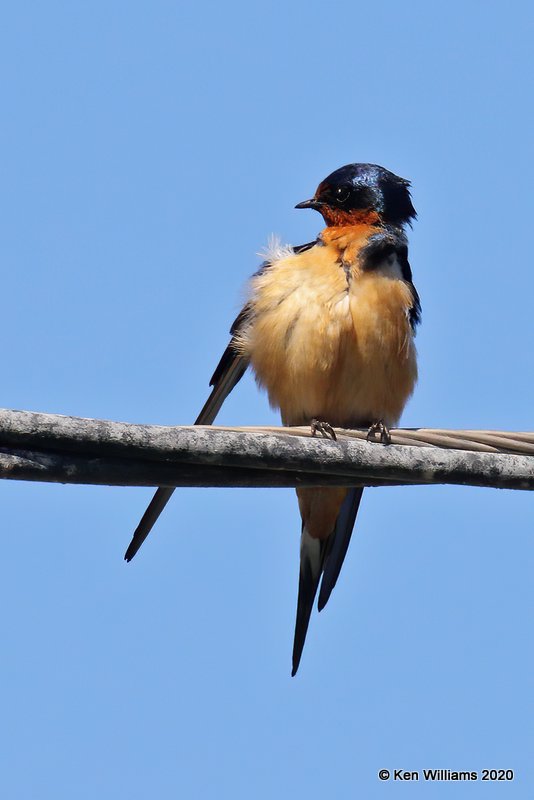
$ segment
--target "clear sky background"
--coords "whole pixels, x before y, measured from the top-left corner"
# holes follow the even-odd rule
[[[411,180],[418,219],[410,236],[411,263],[424,308],[418,340],[421,380],[403,418],[405,425],[533,430],[532,97],[529,87],[532,41],[531,3],[269,2],[24,2],[4,4],[0,28],[0,238],[3,332],[1,406],[147,423],[188,424],[195,418],[243,295],[243,286],[271,232],[296,245],[314,238],[322,223],[317,213],[292,210],[330,171],[350,161],[374,161]],[[313,616],[299,675],[289,678],[296,598],[300,523],[292,490],[179,490],[135,562],[126,566],[121,557],[152,490],[0,482],[2,554],[0,569],[0,796],[9,800],[111,798],[387,798],[396,797],[534,798],[534,579],[533,498],[527,493],[451,487],[368,489],[342,576],[325,612]],[[378,781],[379,768],[479,770],[486,767],[515,769],[513,784],[406,784]],[[247,377],[224,406],[221,424],[270,424],[278,419]]]

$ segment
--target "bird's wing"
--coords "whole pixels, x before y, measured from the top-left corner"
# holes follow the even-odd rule
[[[368,269],[372,269],[390,258],[395,257],[400,268],[403,279],[410,288],[412,299],[412,305],[408,312],[410,323],[414,334],[417,326],[421,321],[422,310],[419,295],[413,283],[411,267],[408,258],[408,247],[406,235],[401,228],[390,225],[383,230],[370,237],[367,244],[361,253],[361,257]]]
[[[213,423],[225,399],[243,376],[248,366],[248,360],[237,352],[235,348],[236,337],[242,325],[248,321],[249,307],[245,306],[231,328],[232,338],[223,354],[210,382],[213,389],[196,420],[194,425],[209,425]],[[145,540],[173,493],[175,488],[167,487],[158,488],[137,527],[124,557],[127,562],[131,561]]]

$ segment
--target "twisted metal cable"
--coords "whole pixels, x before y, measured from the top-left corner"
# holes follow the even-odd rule
[[[514,453],[526,455],[534,455],[534,432],[511,432],[507,431],[416,428],[396,428],[390,430],[391,444],[425,447],[432,447],[494,453]],[[211,426],[221,430],[239,432],[285,434],[295,436],[312,436],[310,426],[294,427],[256,426],[239,427]],[[336,436],[363,440],[368,440],[368,429],[336,429]]]

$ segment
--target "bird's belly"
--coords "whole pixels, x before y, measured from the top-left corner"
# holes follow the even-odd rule
[[[278,301],[259,308],[255,323],[250,334],[249,354],[258,382],[267,389],[271,405],[280,408],[284,424],[305,424],[315,417],[339,426],[363,426],[380,419],[391,425],[396,423],[414,387],[417,375],[415,350],[408,313],[412,301],[409,288],[404,281],[374,274],[365,274],[348,284],[340,269],[336,281],[327,292],[303,284]]]

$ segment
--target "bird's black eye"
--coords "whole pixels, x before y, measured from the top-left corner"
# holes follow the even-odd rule
[[[351,192],[349,187],[345,186],[338,186],[335,191],[335,199],[340,203],[344,203],[349,197]]]

